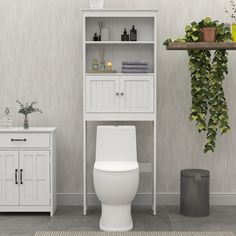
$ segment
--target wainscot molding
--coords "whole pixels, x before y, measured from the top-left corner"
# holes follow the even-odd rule
[[[57,197],[58,205],[65,206],[82,206],[83,204],[83,194],[81,193],[57,193]],[[211,205],[220,206],[227,206],[236,205],[236,193],[211,193],[210,196],[210,203]],[[157,205],[162,205],[160,206],[167,205],[179,205],[179,201],[180,195],[179,193],[158,193],[157,196]],[[135,198],[133,205],[140,206],[150,206],[150,205],[152,201],[152,194],[150,193],[138,193]],[[95,193],[90,193],[87,195],[88,199],[88,205],[91,206],[96,206],[100,204]]]

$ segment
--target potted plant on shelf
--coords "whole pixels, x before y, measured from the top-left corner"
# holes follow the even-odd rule
[[[231,18],[233,22],[232,23],[232,41],[235,42],[236,42],[236,21],[235,23],[236,17],[236,5],[234,1],[235,0],[230,0],[231,10],[228,10],[226,7],[225,11],[227,15],[228,14]]]
[[[204,19],[200,22],[199,21],[199,25],[201,28],[201,32],[203,37],[203,41],[206,42],[215,42],[216,40],[216,28],[218,21],[212,21],[210,17],[208,17]]]
[[[17,100],[16,102],[20,105],[20,110],[17,112],[22,114],[26,117],[24,119],[24,123],[23,125],[24,129],[28,129],[29,127],[28,115],[32,113],[38,112],[42,113],[42,111],[38,108],[33,107],[38,103],[36,102],[31,102],[31,103],[29,106],[27,102],[24,106],[24,104]]]
[[[229,123],[228,109],[223,87],[223,82],[228,71],[227,63],[228,61],[226,50],[220,49],[215,51],[213,57],[211,57],[211,51],[204,49],[196,49],[192,50],[188,50],[189,60],[189,68],[191,75],[191,84],[192,104],[190,116],[190,120],[195,121],[198,132],[207,132],[207,140],[205,146],[204,152],[214,151],[216,143],[216,137],[219,130],[222,134],[226,133],[230,130]],[[217,21],[213,21],[209,18],[206,18],[199,22],[193,22],[185,27],[185,37],[176,40],[168,39],[163,44],[167,45],[171,42],[180,42],[184,43],[191,42],[201,42],[201,34],[202,30],[206,25],[213,24],[216,30],[216,42],[226,42],[231,40],[230,28],[225,26],[224,24]]]

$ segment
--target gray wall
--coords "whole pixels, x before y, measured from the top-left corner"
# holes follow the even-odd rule
[[[23,117],[17,113],[16,98],[24,101],[38,100],[40,108],[44,111],[43,115],[35,114],[30,117],[30,124],[36,126],[57,126],[58,176],[58,192],[65,193],[82,193],[82,52],[82,34],[81,9],[88,7],[89,0],[0,0],[0,106],[11,104],[15,112],[15,125],[21,125]],[[236,193],[236,183],[235,179],[236,161],[235,155],[236,147],[236,110],[234,104],[236,97],[236,81],[233,75],[236,73],[236,69],[233,63],[236,57],[230,51],[230,73],[224,85],[229,106],[232,132],[218,139],[217,147],[214,154],[203,155],[204,136],[198,134],[193,125],[188,119],[191,104],[189,72],[187,66],[187,57],[186,52],[167,52],[162,45],[163,40],[170,36],[177,37],[183,35],[184,26],[193,20],[199,20],[208,15],[223,21],[228,21],[224,13],[225,1],[219,0],[199,0],[195,1],[183,0],[105,0],[105,8],[155,8],[159,10],[158,19],[158,90],[157,103],[158,107],[157,154],[158,163],[157,170],[157,192],[171,193],[179,191],[179,171],[183,168],[201,167],[211,170],[212,182],[211,188],[212,192],[227,193]],[[151,160],[152,134],[151,124],[137,124],[138,130],[139,160]],[[88,131],[91,144],[89,148],[89,163],[90,186],[89,191],[93,191],[91,179],[95,137],[95,124],[90,124]],[[139,192],[147,192],[151,191],[151,180],[149,174],[142,174]]]

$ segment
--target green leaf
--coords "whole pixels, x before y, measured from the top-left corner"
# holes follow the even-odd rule
[[[185,28],[185,32],[187,32],[191,30],[191,26],[187,25]]]
[[[198,41],[199,37],[192,35],[191,34],[191,39],[192,37],[193,41],[197,42],[195,41]]]
[[[216,144],[216,140],[218,129],[222,135],[223,134],[229,132],[230,129],[229,124],[229,119],[227,103],[223,88],[223,83],[225,76],[228,72],[228,68],[227,64],[228,60],[228,54],[226,50],[216,50],[213,56],[211,56],[211,52],[208,50],[197,49],[199,50],[188,50],[189,60],[189,67],[191,78],[191,85],[192,105],[190,117],[188,118],[196,123],[196,129],[200,132],[206,131],[207,138],[204,150],[205,153],[209,151],[214,151]],[[204,27],[216,27],[216,42],[225,42],[231,40],[231,35],[229,27],[225,27],[225,24],[214,21],[209,17],[206,18],[197,23],[198,22],[193,22],[185,27],[185,36],[176,40],[168,39],[165,43],[167,44],[171,42],[198,42],[201,38],[201,29]]]

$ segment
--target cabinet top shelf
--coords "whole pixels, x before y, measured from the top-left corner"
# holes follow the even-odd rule
[[[126,11],[135,12],[141,12],[139,11],[143,12],[147,11],[148,12],[156,12],[159,10],[155,9],[132,9],[134,8],[130,9],[125,8],[113,9],[105,9],[107,8],[99,9],[92,9],[88,8],[86,9],[82,9],[82,11],[86,12],[86,11],[90,12],[99,11],[97,12],[106,11],[123,11],[128,12]]]
[[[122,73],[116,72],[118,73],[86,73],[86,76],[138,76],[136,77],[141,76],[153,76],[156,74],[152,73]]]
[[[57,128],[55,127],[32,127],[28,129],[25,129],[21,127],[14,127],[10,128],[0,128],[0,133],[13,133],[17,132],[24,133],[51,133],[55,132]]]
[[[97,45],[102,44],[110,44],[125,45],[129,45],[144,44],[153,44],[156,42],[152,41],[85,41],[85,44],[93,44]]]
[[[234,42],[205,42],[187,43],[174,42],[168,44],[170,45],[166,46],[166,50],[192,50],[196,49],[214,50],[222,49],[229,50],[236,50],[236,43]]]
[[[85,18],[90,17],[103,18],[107,17],[111,18],[118,17],[123,17],[130,18],[135,17],[142,18],[151,17],[153,18],[157,16],[157,10],[153,9],[85,9],[83,10],[82,11]]]

